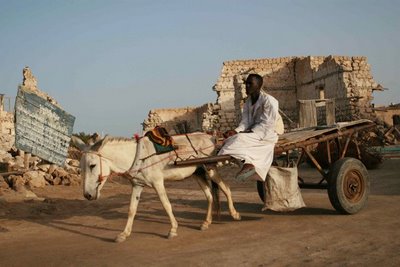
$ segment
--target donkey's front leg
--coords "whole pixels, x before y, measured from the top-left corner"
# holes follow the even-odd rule
[[[163,180],[159,182],[153,184],[153,185],[156,191],[163,206],[169,217],[171,224],[171,228],[169,232],[168,237],[169,239],[174,237],[177,236],[177,232],[178,224],[172,212],[172,208],[169,200],[165,190],[164,184]]]
[[[133,185],[132,190],[131,200],[130,203],[128,215],[128,218],[124,231],[122,232],[116,237],[115,242],[122,242],[126,240],[126,239],[131,233],[133,221],[136,213],[138,204],[143,187],[138,185]]]

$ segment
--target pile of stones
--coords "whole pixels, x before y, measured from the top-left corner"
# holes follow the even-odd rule
[[[0,151],[0,166],[2,177],[0,174],[0,189],[5,190],[13,190],[17,192],[31,194],[31,189],[38,188],[43,188],[46,186],[54,186],[58,185],[69,186],[81,185],[81,179],[78,159],[67,158],[64,166],[62,167],[44,161],[37,157],[33,156],[29,157],[29,168],[26,168],[27,166],[26,160],[23,152],[12,149],[9,151]]]

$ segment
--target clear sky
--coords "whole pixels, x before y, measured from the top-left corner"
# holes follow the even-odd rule
[[[38,80],[38,87],[56,99],[66,111],[76,117],[74,132],[99,133],[128,136],[141,131],[141,124],[146,117],[150,109],[159,108],[196,106],[209,102],[215,102],[217,95],[212,89],[220,73],[223,61],[240,59],[269,58],[289,56],[327,55],[367,56],[375,80],[390,90],[383,92],[375,93],[375,104],[400,103],[400,1],[339,0],[255,1],[216,0],[180,1],[64,0],[0,0],[0,93],[15,97],[18,84],[22,83],[22,68],[29,66]]]

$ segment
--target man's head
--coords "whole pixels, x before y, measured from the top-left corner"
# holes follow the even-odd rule
[[[261,89],[263,83],[263,79],[260,75],[256,74],[250,74],[247,78],[245,83],[246,89],[246,93],[248,96],[257,95],[258,95]]]

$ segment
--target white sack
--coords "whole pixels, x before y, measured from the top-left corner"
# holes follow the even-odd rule
[[[265,203],[263,210],[270,209],[274,211],[292,211],[299,208],[305,207],[305,204],[302,198],[299,186],[298,185],[298,174],[297,167],[283,167],[271,166],[268,173],[265,184],[265,192],[266,196]]]

